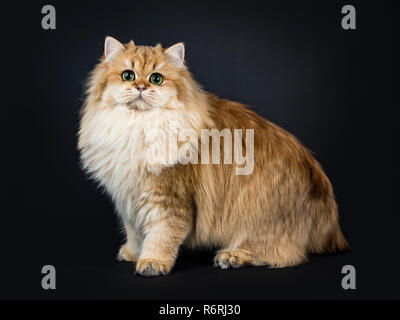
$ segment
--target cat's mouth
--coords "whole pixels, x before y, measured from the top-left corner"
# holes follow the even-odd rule
[[[144,111],[151,109],[152,106],[146,101],[142,95],[140,95],[134,99],[130,101],[126,104],[129,109]]]

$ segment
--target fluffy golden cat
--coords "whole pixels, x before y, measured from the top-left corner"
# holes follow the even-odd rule
[[[124,45],[112,37],[106,37],[103,57],[90,76],[85,104],[82,110],[78,143],[83,167],[110,195],[123,222],[126,233],[126,243],[120,248],[119,259],[136,262],[136,272],[144,277],[168,274],[174,265],[180,245],[215,247],[219,249],[214,259],[215,265],[223,268],[251,266],[289,267],[305,262],[309,253],[333,252],[346,249],[347,245],[339,226],[337,208],[331,184],[318,163],[294,136],[263,118],[240,103],[225,100],[201,90],[188,71],[184,58],[184,46],[181,42],[166,49],[160,47],[136,46],[133,41]],[[213,129],[220,141],[211,134],[203,140],[203,133]],[[175,144],[165,137],[178,137]],[[228,143],[230,138],[235,141],[235,147]],[[230,159],[233,150],[236,161]]]

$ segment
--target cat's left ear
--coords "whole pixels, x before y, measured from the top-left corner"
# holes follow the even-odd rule
[[[180,67],[184,66],[185,50],[184,44],[181,42],[180,42],[168,48],[165,52],[169,58],[172,63],[174,63]]]

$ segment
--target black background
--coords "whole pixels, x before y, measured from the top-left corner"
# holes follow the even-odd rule
[[[0,222],[0,298],[47,298],[222,299],[252,299],[399,298],[399,263],[398,234],[399,218],[394,191],[394,79],[393,73],[394,9],[389,1],[211,1],[97,1],[56,1],[2,5],[2,88],[1,92],[2,124],[2,199]],[[253,109],[297,136],[315,155],[325,169],[333,184],[340,210],[342,228],[352,248],[349,252],[338,255],[311,256],[309,263],[286,269],[251,268],[236,270],[218,270],[211,266],[213,252],[182,250],[172,273],[164,277],[148,279],[133,275],[133,265],[114,258],[123,239],[111,201],[80,171],[76,138],[84,81],[102,53],[105,35],[111,35],[123,42],[133,39],[136,44],[168,46],[180,41],[186,42],[186,62],[196,78],[207,91],[251,105]],[[49,292],[41,289],[41,267],[48,263],[57,268],[57,289]],[[357,30],[342,30],[341,25],[341,7],[352,3],[357,9]],[[46,4],[55,5],[57,12],[57,30],[41,29],[41,7]],[[347,264],[354,265],[357,271],[357,290],[341,289],[341,267]]]

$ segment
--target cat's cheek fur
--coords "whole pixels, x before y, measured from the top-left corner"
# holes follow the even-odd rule
[[[177,92],[176,88],[170,85],[171,86],[164,86],[159,88],[155,88],[154,91],[156,92],[158,99],[158,103],[161,108],[163,108],[175,110],[183,110],[184,106],[177,98]]]

